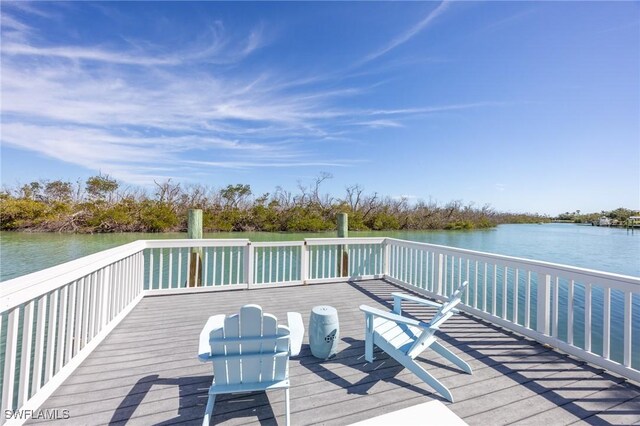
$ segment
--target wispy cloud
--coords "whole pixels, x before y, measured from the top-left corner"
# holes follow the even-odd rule
[[[355,124],[367,127],[374,128],[403,127],[402,123],[397,121],[381,119],[371,120],[355,123]]]
[[[374,60],[384,55],[399,46],[405,43],[417,35],[425,29],[439,16],[449,7],[449,0],[443,0],[438,6],[419,22],[401,34],[397,36],[385,45],[361,59],[357,64],[357,67]]]
[[[262,24],[246,31],[244,36],[230,35],[221,22],[211,23],[205,33],[176,47],[158,45],[147,41],[122,38],[124,45],[82,44],[50,45],[41,31],[5,9],[2,16],[2,143],[94,170],[99,170],[131,183],[146,184],[165,178],[188,179],[215,169],[249,170],[259,168],[346,167],[361,164],[366,158],[333,157],[326,143],[353,143],[351,137],[368,129],[397,128],[412,117],[444,111],[491,106],[489,102],[406,108],[363,108],[352,102],[341,102],[374,91],[378,83],[349,83],[341,76],[318,76],[293,78],[277,69],[262,67],[240,73],[236,72],[242,62],[268,45],[268,36]],[[442,3],[417,25],[368,58],[378,57],[413,37],[444,11],[447,3]],[[37,7],[29,4],[27,13],[46,19],[46,14],[37,15]]]
[[[177,58],[166,58],[148,57],[124,54],[117,52],[112,52],[105,50],[76,47],[36,47],[24,44],[12,43],[7,43],[2,46],[3,53],[7,55],[15,55],[53,57],[79,61],[83,60],[103,62],[117,64],[142,65],[177,65],[181,61]]]

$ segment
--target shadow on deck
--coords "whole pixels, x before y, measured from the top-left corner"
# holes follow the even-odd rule
[[[326,303],[339,309],[341,343],[338,355],[324,362],[311,356],[306,335],[300,356],[290,361],[292,424],[348,424],[435,399],[440,400],[470,425],[507,424],[570,424],[576,422],[595,424],[640,424],[640,388],[590,365],[483,321],[461,314],[445,323],[440,338],[473,367],[474,375],[464,374],[434,354],[434,358],[419,358],[426,368],[452,391],[457,402],[449,403],[384,353],[376,350],[374,363],[364,362],[364,316],[358,309],[360,303],[390,309],[393,292],[399,288],[380,280],[358,283],[328,284],[283,288],[146,297],[46,402],[42,409],[68,409],[73,424],[168,424],[201,422],[212,377],[211,366],[197,361],[198,335],[208,316],[221,313],[236,313],[243,304],[256,303],[283,321],[287,311],[301,311],[306,328],[312,306]],[[216,400],[215,424],[274,424],[284,422],[284,392],[223,395]],[[405,312],[419,319],[428,319],[433,310],[408,304]]]

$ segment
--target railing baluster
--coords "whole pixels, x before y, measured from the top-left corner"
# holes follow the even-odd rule
[[[266,255],[266,248],[261,248],[262,267],[261,276],[261,283],[265,283],[265,275]]]
[[[154,264],[153,260],[154,258],[153,254],[154,250],[150,248],[149,253],[149,289],[153,289],[154,279],[153,280],[154,272]]]
[[[415,285],[414,264],[414,256],[415,250],[412,248],[409,249],[407,277],[407,278],[406,282],[411,283],[409,284]]]
[[[121,303],[121,297],[122,275],[123,277],[122,268],[122,263],[118,261],[119,262],[115,262],[114,267],[115,274],[114,274],[112,290],[113,301],[112,310],[112,318],[116,316],[120,309]],[[80,303],[81,297],[79,297],[82,290],[82,286],[83,282],[81,280],[78,284],[78,299]],[[82,311],[78,310],[77,312],[79,315]],[[76,308],[81,309],[81,304]],[[76,314],[76,318],[80,317]]]
[[[458,278],[457,287],[459,287],[462,283],[463,282],[462,277],[462,256],[458,257]],[[454,291],[454,288],[452,286],[451,293]]]
[[[611,289],[607,287],[604,288],[603,313],[603,357],[609,360],[610,356],[610,327],[611,305]]]
[[[159,249],[159,255],[158,253],[159,261],[159,280],[158,278],[159,284],[159,288],[165,288],[163,284],[163,280],[164,262],[164,249]]]
[[[380,273],[378,266],[379,260],[379,254],[380,256],[379,249],[382,247],[374,246],[374,248],[372,248],[373,252],[373,274],[375,275],[379,275]]]
[[[181,289],[182,285],[182,254],[183,250],[182,248],[178,248],[178,254],[177,275],[177,282],[176,287]],[[188,270],[187,273],[188,275]]]
[[[300,268],[301,274],[301,279],[304,284],[309,278],[309,247],[305,240],[301,248],[301,264]]]
[[[508,304],[508,267],[505,266],[503,271],[503,275],[502,298],[502,317],[503,319],[507,319]]]
[[[224,277],[225,271],[225,252],[224,247],[221,251],[221,285],[225,285],[225,281]]]
[[[96,324],[98,316],[97,315],[99,303],[98,299],[100,292],[100,271],[96,271],[94,275],[94,280],[92,285],[91,308],[91,313],[88,327],[89,331],[88,337],[91,339],[97,334],[96,329]]]
[[[420,276],[420,257],[421,251],[417,249],[415,251],[414,259],[415,263],[414,268],[414,280],[413,284],[418,287],[421,287]]]
[[[168,278],[169,288],[173,288],[178,287],[176,284],[175,287],[172,279],[173,277],[173,265],[174,267],[173,260],[173,250],[175,249],[170,248],[169,251],[169,257],[168,261],[169,263]]]
[[[83,310],[84,292],[85,282],[85,278],[82,278],[78,283],[76,297],[77,303],[75,319],[75,327],[73,349],[72,356],[75,356],[78,352],[81,346],[82,326],[82,321],[84,313]],[[119,279],[115,287],[115,291],[118,292],[118,285],[122,283]]]
[[[518,324],[518,316],[519,294],[519,269],[515,267],[514,274],[513,299],[513,322]]]
[[[203,286],[208,286],[208,282],[209,258],[209,248],[204,248],[204,267],[203,282]]]
[[[399,279],[400,277],[399,272],[400,262],[399,255],[400,251],[400,247],[396,245],[392,246],[392,259],[390,265],[392,269],[392,277]]]
[[[631,367],[632,356],[632,293],[629,291],[624,291],[624,328],[623,333],[624,337],[623,352],[623,365],[627,367]]]
[[[419,262],[420,266],[420,275],[419,279],[421,288],[426,289],[426,284],[424,279],[426,270],[425,255],[424,249],[419,252],[420,258]]]
[[[68,302],[69,308],[67,319],[68,326],[68,330],[66,334],[65,353],[65,364],[71,359],[73,354],[72,350],[74,341],[73,341],[76,310],[76,293],[77,281],[74,281],[69,287],[69,298]],[[105,321],[103,327],[110,320],[109,315],[109,311],[105,306]],[[110,300],[106,297],[105,303],[109,304]]]
[[[104,327],[107,323],[109,319],[109,306],[110,288],[110,284],[111,264],[102,269],[101,274],[101,289],[100,320],[100,328]],[[69,302],[69,306],[73,306],[73,298],[71,298],[71,291],[73,284],[69,286],[70,295]],[[69,328],[74,321],[69,315],[68,320]],[[144,258],[143,261],[144,264]]]
[[[214,248],[213,251],[212,271],[212,281],[213,285],[218,285],[216,284],[217,270],[218,272],[217,256],[218,248]]]
[[[484,263],[483,286],[483,305],[482,310],[487,313],[488,283],[488,265],[486,262],[482,262]]]
[[[552,336],[557,338],[558,336],[559,301],[559,277],[556,277],[552,285],[552,314],[551,318],[552,328]]]
[[[276,282],[280,282],[280,272],[282,268],[280,266],[280,249],[276,248]]]
[[[478,306],[478,271],[479,263],[476,259],[474,267],[474,303],[473,305],[476,309]]]
[[[531,301],[531,277],[532,279],[531,271],[528,271],[526,280],[525,289],[525,324],[524,324],[526,328],[530,328]]]
[[[44,357],[45,334],[47,310],[47,302],[48,296],[44,295],[38,299],[37,304],[36,333],[33,367],[32,388],[32,394],[35,394],[41,388],[42,382],[42,376]]]
[[[29,387],[31,375],[31,369],[33,328],[35,304],[35,300],[32,300],[24,306],[23,315],[22,345],[21,352],[20,378],[19,383],[17,407],[21,407],[29,398]]]
[[[192,253],[190,249],[187,249],[186,258],[187,256],[186,273],[186,287],[196,286],[196,283],[191,281],[193,279],[191,275],[191,273]],[[159,288],[161,288],[160,285]]]
[[[47,348],[45,368],[45,382],[49,381],[53,375],[54,371],[54,358],[56,353],[55,348],[56,340],[56,334],[58,314],[58,292],[57,290],[50,293],[49,306],[49,311],[47,335]]]
[[[493,273],[492,300],[492,314],[497,316],[497,264],[494,264]]]
[[[404,277],[403,281],[408,282],[409,266],[409,248],[405,248],[404,257],[404,268],[403,273],[404,271],[403,277]]]
[[[541,333],[547,335],[549,334],[550,308],[550,295],[551,275],[539,273],[537,280],[537,317],[536,330]]]
[[[470,277],[470,260],[468,259],[466,259],[466,280],[469,281]],[[470,291],[468,288],[466,292],[465,290],[465,304],[469,305],[469,295]]]
[[[574,280],[570,280],[568,286],[568,293],[567,308],[568,312],[567,319],[567,342],[573,345],[574,341],[574,298],[575,284]]]
[[[68,311],[67,304],[68,306],[68,285],[60,289],[59,304],[60,302],[60,317],[58,323],[58,337],[56,354],[57,352],[55,371],[59,371],[65,364],[65,345]]]
[[[237,255],[236,264],[236,268],[237,272],[236,279],[236,284],[240,284],[241,280],[241,274],[240,276],[241,268],[240,269],[241,261],[241,254],[242,252],[240,247],[236,247],[236,257]]]
[[[7,326],[6,342],[4,362],[4,370],[2,396],[2,412],[4,416],[4,410],[12,410],[14,407],[13,403],[14,397],[14,387],[16,367],[18,331],[20,308],[16,307],[8,313]]]
[[[585,351],[591,352],[592,335],[591,331],[592,311],[592,290],[591,283],[585,283],[584,287],[585,291],[585,317],[584,321],[585,331]]]
[[[293,281],[293,247],[289,247],[287,248],[289,255],[288,266],[288,270],[289,274],[288,281]]]

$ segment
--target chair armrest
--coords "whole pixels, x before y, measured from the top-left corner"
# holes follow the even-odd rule
[[[428,300],[414,296],[402,293],[397,293],[393,292],[392,295],[394,299],[394,304],[396,299],[402,299],[429,306],[439,308],[443,305],[440,303]]]
[[[301,348],[304,335],[304,326],[301,314],[296,312],[287,312],[288,326],[290,330],[290,350],[291,356],[295,356],[299,355]]]
[[[209,340],[210,338],[210,333],[214,330],[220,328],[224,326],[224,322],[226,315],[223,314],[210,317],[200,333],[198,355],[199,361],[205,362],[209,360],[210,356],[211,349]]]
[[[360,310],[364,312],[368,315],[372,315],[377,317],[381,317],[394,322],[424,328],[428,328],[429,324],[409,318],[398,315],[392,312],[388,312],[384,311],[364,305],[360,305]]]

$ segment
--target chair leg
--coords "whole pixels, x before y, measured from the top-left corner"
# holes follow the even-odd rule
[[[207,405],[205,410],[205,414],[202,425],[205,426],[209,426],[210,422],[213,417],[213,413],[216,395],[214,394],[209,394]]]
[[[464,371],[472,375],[472,370],[469,364],[464,361],[448,349],[442,345],[437,342],[433,342],[430,347],[436,352],[451,362],[456,365]]]
[[[371,315],[367,315],[365,321],[366,325],[365,336],[365,360],[368,362],[373,362],[374,358],[373,353],[373,348],[373,319]]]
[[[406,356],[393,356],[398,362],[415,374],[423,381],[434,389],[450,402],[454,402],[453,396],[447,387],[425,370],[411,358],[405,355]]]
[[[286,422],[286,426],[290,426],[290,399],[289,388],[285,388],[285,406]]]

